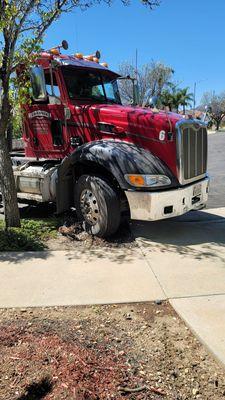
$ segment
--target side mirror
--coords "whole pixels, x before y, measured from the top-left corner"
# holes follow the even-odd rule
[[[209,115],[208,117],[208,112],[209,114],[212,110],[211,106],[207,105],[205,107],[205,111],[201,120],[203,120],[201,121],[207,124],[210,120]]]
[[[143,108],[148,107],[153,108],[157,108],[158,100],[159,99],[158,96],[151,96],[151,93],[150,88],[146,93],[144,97],[144,99],[142,103],[142,106]]]
[[[101,54],[99,50],[98,49],[95,53],[95,57],[99,59],[101,58]]]
[[[44,72],[42,67],[38,66],[35,66],[30,69],[30,74],[32,90],[33,99],[36,101],[46,101],[47,99],[47,94],[46,89]]]
[[[208,105],[207,106],[206,104],[205,109],[206,114],[207,112],[211,112],[212,111],[212,107]]]
[[[67,50],[69,46],[67,41],[65,40],[63,40],[61,46],[64,50]]]
[[[149,103],[150,108],[157,108],[158,98],[157,96],[152,96],[149,100],[148,105]]]

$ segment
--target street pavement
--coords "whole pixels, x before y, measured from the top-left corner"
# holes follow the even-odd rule
[[[212,208],[225,207],[225,133],[220,132],[208,135],[208,169],[211,180],[210,187],[209,199],[208,201],[207,208],[211,209]]]

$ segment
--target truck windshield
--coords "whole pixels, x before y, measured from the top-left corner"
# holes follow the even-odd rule
[[[91,100],[97,102],[105,102],[112,103],[121,104],[121,101],[117,83],[117,81],[108,74],[101,74],[101,72],[70,69],[64,69],[63,72],[64,77],[69,96],[71,99],[84,100]]]

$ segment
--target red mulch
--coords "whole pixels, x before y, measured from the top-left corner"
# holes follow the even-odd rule
[[[147,399],[146,394],[151,390],[143,387],[144,383],[140,377],[135,377],[134,371],[131,370],[130,365],[125,363],[124,351],[121,351],[116,354],[107,343],[107,337],[104,342],[88,348],[87,343],[67,343],[55,334],[39,334],[38,336],[31,332],[28,332],[23,326],[19,328],[13,324],[9,326],[1,326],[0,333],[1,364],[3,365],[5,357],[11,360],[11,365],[8,365],[8,373],[11,373],[9,386],[15,387],[15,383],[19,390],[17,400],[29,400],[42,398],[44,397],[35,397],[38,392],[45,393],[44,398],[47,400],[69,398],[79,400],[134,399]],[[129,393],[129,388],[133,389],[138,387],[141,389],[139,393]],[[128,392],[123,393],[121,387],[128,387]],[[29,367],[29,378],[25,377]],[[34,381],[30,381],[33,374]],[[10,358],[8,353],[10,350]]]

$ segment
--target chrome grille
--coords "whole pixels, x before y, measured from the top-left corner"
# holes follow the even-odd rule
[[[193,121],[182,121],[177,124],[177,164],[179,181],[182,185],[202,178],[206,175],[207,167],[207,130],[205,126],[201,123]]]

